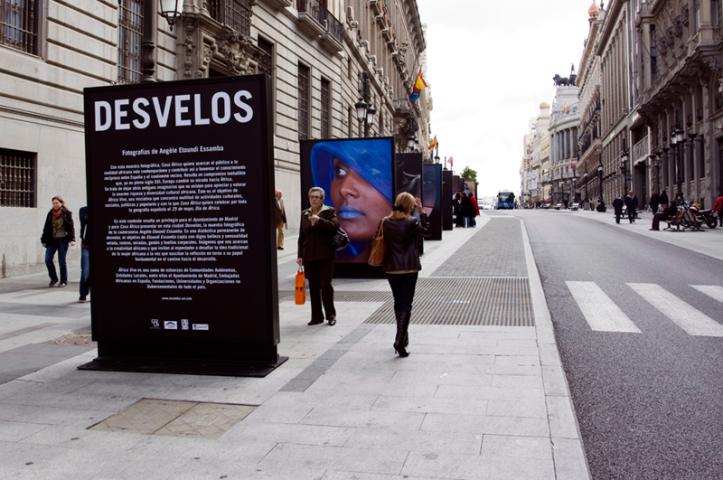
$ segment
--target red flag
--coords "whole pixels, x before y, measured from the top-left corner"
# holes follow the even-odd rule
[[[453,157],[450,156],[447,161],[449,164],[451,168],[453,165]]]

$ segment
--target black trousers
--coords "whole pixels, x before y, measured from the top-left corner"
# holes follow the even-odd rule
[[[632,208],[629,208],[627,212],[629,221],[630,223],[634,223],[636,214],[636,210]]]
[[[389,274],[387,276],[392,292],[394,300],[394,307],[395,313],[407,312],[411,312],[418,275],[417,271],[413,273]]]
[[[312,312],[311,320],[317,321],[325,319],[322,311],[322,302],[327,320],[337,317],[334,305],[334,291],[331,283],[334,269],[334,260],[321,260],[319,261],[305,261],[303,265],[306,277],[309,282],[309,294],[311,302]]]

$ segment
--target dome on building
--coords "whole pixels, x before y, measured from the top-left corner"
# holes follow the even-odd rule
[[[588,12],[589,18],[595,18],[598,16],[600,9],[596,2],[596,0],[593,0],[593,4],[589,7]]]

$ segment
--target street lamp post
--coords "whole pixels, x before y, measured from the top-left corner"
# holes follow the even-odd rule
[[[675,199],[677,205],[680,205],[684,203],[684,198],[682,190],[682,176],[681,155],[681,150],[684,140],[684,135],[682,129],[676,128],[671,134],[671,144],[673,149],[675,162],[676,186],[677,189]]]
[[[622,177],[622,197],[627,193],[627,176],[629,156],[626,150],[623,150],[620,160],[620,169]]]
[[[156,67],[155,56],[155,40],[157,29],[157,23],[158,5],[157,0],[145,0],[143,7],[143,31],[141,43],[141,60],[142,82],[152,82],[156,81],[155,74]],[[175,21],[182,15],[184,0],[160,0],[160,13],[167,21],[172,30]]]
[[[599,181],[599,194],[597,210],[599,212],[605,212],[606,210],[603,197],[603,166],[601,161],[600,164],[597,168],[598,177]]]

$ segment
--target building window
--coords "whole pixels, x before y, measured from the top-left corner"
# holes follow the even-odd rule
[[[257,70],[258,73],[266,73],[269,77],[273,79],[273,74],[274,52],[272,43],[261,37],[258,37],[258,46],[262,53],[258,61]]]
[[[696,152],[696,158],[698,162],[698,178],[702,179],[706,177],[705,164],[705,144],[703,136],[699,136],[694,142],[694,149]]]
[[[723,0],[711,0],[711,13],[712,23],[714,27],[721,27],[723,24]]]
[[[329,80],[322,78],[321,83],[321,138],[331,138],[331,119],[332,115],[331,106],[331,85]]]
[[[251,0],[207,0],[209,15],[214,19],[226,26],[247,37],[250,35],[251,15]]]
[[[699,31],[701,24],[700,1],[701,0],[693,0],[693,16],[694,26],[693,31],[695,32]]]
[[[0,207],[25,207],[32,208],[36,207],[36,154],[28,152],[4,149],[0,149]]]
[[[309,118],[310,112],[310,70],[308,66],[302,64],[298,64],[297,88],[298,104],[298,133],[299,139],[305,139],[310,138],[310,122]]]
[[[353,107],[348,107],[347,115],[348,129],[348,137],[351,138],[353,137],[353,130],[354,112],[352,108]]]
[[[138,83],[141,79],[141,46],[143,31],[143,4],[144,0],[119,0],[119,26],[118,30],[119,34],[118,45],[118,83]]]
[[[39,23],[40,18],[39,11],[39,0],[0,0],[0,43],[29,53],[37,55],[38,51]]]

